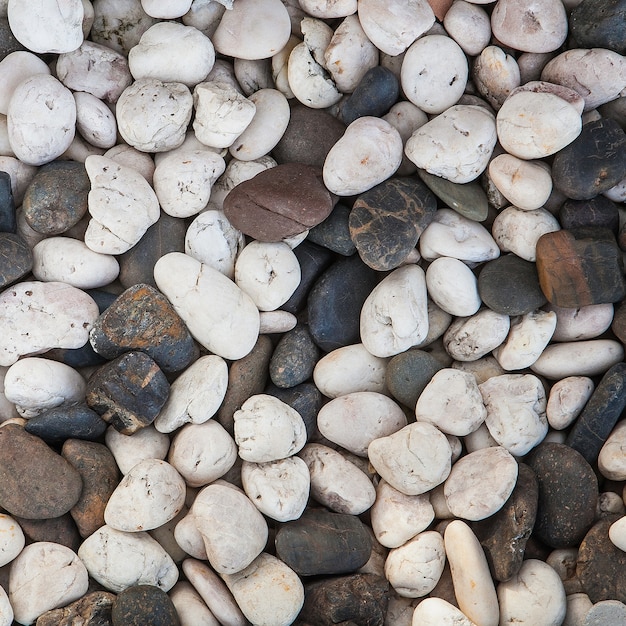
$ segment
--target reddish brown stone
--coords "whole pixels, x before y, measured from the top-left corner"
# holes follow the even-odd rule
[[[223,208],[224,212],[231,223],[244,233],[260,241],[274,242],[298,234],[322,222],[330,213],[334,204],[333,198],[321,180],[321,171],[305,164],[293,163],[286,163],[261,172],[252,178],[237,185],[226,197]]]
[[[557,306],[568,308],[574,308],[596,304],[617,302],[626,296],[626,284],[624,280],[621,253],[610,230],[597,227],[585,227],[548,233],[539,238],[536,248],[536,262],[541,288],[549,302]]]
[[[113,603],[116,598],[115,594],[105,591],[96,591],[86,595],[63,608],[55,609],[46,612],[37,619],[36,626],[112,626],[111,612]]]
[[[118,467],[112,454],[105,445],[94,442],[75,439],[68,439],[63,445],[62,454],[81,475],[83,486],[81,497],[70,513],[76,524],[80,535],[84,538],[89,536],[104,524],[104,511],[109,498],[119,482],[118,475]]]

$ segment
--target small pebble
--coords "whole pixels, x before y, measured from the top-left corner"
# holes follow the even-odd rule
[[[462,261],[456,258],[442,256],[433,260],[426,272],[426,283],[429,295],[437,306],[453,316],[462,317],[469,317],[477,312],[481,304],[477,279],[468,266]]]
[[[152,426],[147,426],[139,430],[131,436],[124,435],[110,425],[105,432],[105,443],[115,458],[116,463],[121,473],[125,475],[130,471],[135,464],[147,459],[165,459],[170,443],[168,436],[159,432]]]
[[[142,584],[128,587],[119,593],[113,601],[111,615],[113,626],[142,626],[149,624],[156,626],[180,626],[180,621],[175,607],[167,593],[162,589],[153,585]]]
[[[550,390],[547,403],[546,414],[550,426],[554,429],[560,430],[568,427],[578,417],[594,391],[595,386],[591,378],[582,376],[573,376],[563,378],[555,383]]]

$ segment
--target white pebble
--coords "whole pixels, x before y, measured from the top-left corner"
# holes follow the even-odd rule
[[[443,24],[447,32],[459,45],[468,56],[477,56],[488,45],[491,38],[491,28],[489,16],[485,10],[476,3],[458,0],[451,5],[443,18]]]
[[[601,449],[598,458],[598,468],[602,476],[610,480],[621,481],[626,479],[626,460],[623,452],[626,447],[626,421],[620,421],[613,429]]]
[[[192,584],[186,581],[179,581],[171,590],[169,594],[171,600],[178,615],[181,626],[221,626],[217,619],[204,602],[201,596],[194,588]]]
[[[105,431],[105,443],[113,455],[121,473],[125,476],[137,464],[147,459],[165,459],[170,445],[169,437],[165,434],[159,432],[150,424],[130,436],[124,435],[111,426]]]
[[[24,547],[25,543],[25,536],[18,522],[10,516],[4,513],[0,515],[0,567],[6,565],[18,556]],[[2,613],[0,609],[0,617]]]
[[[587,340],[596,338],[609,329],[614,317],[614,305],[609,303],[572,308],[558,307],[548,303],[545,308],[555,312],[557,317],[557,324],[552,340],[562,342]]]
[[[437,257],[429,266],[426,272],[426,282],[429,295],[440,308],[454,316],[465,317],[475,314],[480,307],[482,301],[478,292],[478,283],[476,277],[468,266],[461,260],[451,257]]]
[[[528,162],[506,153],[495,157],[489,164],[489,176],[500,192],[515,206],[526,211],[530,211],[544,206],[548,199],[552,190],[552,180],[549,169],[541,162]]]
[[[432,596],[424,599],[415,608],[410,626],[475,626],[457,607],[445,600],[437,597]]]
[[[609,531],[609,538],[614,545],[621,550],[626,552],[626,517],[622,517],[616,521],[610,526]]]
[[[108,149],[115,145],[117,137],[117,124],[114,115],[105,103],[91,94],[84,92],[76,92],[73,94],[76,106],[76,127],[82,137],[92,146],[97,148]]]
[[[293,329],[297,325],[298,319],[295,315],[286,311],[278,310],[272,311],[261,311],[259,315],[260,319],[260,326],[259,333],[262,334],[285,333]]]
[[[578,416],[591,396],[595,388],[593,381],[589,377],[581,376],[570,376],[558,381],[551,387],[548,398],[546,413],[549,424],[552,428],[559,430],[563,429],[570,425]]]
[[[8,111],[9,102],[14,91],[21,82],[30,77],[37,74],[50,74],[50,69],[42,59],[30,52],[19,50],[8,54],[0,61],[0,82],[3,86],[0,96],[0,114],[6,115]]]
[[[155,167],[155,163],[151,155],[140,151],[124,143],[122,144],[117,144],[105,152],[102,156],[109,158],[121,165],[127,166],[136,170],[144,177],[149,184],[152,184]]]

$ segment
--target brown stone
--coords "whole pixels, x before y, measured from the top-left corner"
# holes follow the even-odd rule
[[[45,444],[39,437],[27,433],[21,425],[8,424],[0,428],[0,506],[12,515],[29,519],[45,519],[58,517],[68,512],[80,498],[82,487],[81,477],[71,464]]]
[[[97,591],[88,594],[63,608],[50,610],[40,616],[36,622],[36,626],[112,626],[111,612],[115,594],[105,591]]]
[[[53,542],[67,547],[76,552],[80,547],[82,540],[73,519],[69,513],[67,513],[61,516],[49,519],[27,519],[16,516],[15,519],[18,522],[29,542]]]
[[[626,345],[626,303],[622,302],[620,305],[616,307],[613,319],[611,326],[611,329],[616,336],[622,343]]]
[[[621,254],[614,237],[609,229],[597,227],[584,227],[547,233],[539,238],[536,248],[536,262],[541,288],[549,302],[557,306],[568,308],[576,308],[590,305],[616,302],[624,298],[626,291]]]
[[[67,439],[63,445],[62,454],[80,474],[83,482],[83,488],[81,496],[76,505],[69,511],[76,524],[80,535],[84,538],[89,536],[104,524],[104,511],[107,503],[118,483],[118,467],[112,454],[106,446],[99,443],[74,439]]]
[[[322,222],[330,213],[334,204],[333,198],[322,182],[320,170],[308,165],[296,163],[286,163],[261,172],[252,178],[239,184],[226,196],[223,207],[224,212],[231,223],[244,233],[259,241],[274,242],[303,232]]]

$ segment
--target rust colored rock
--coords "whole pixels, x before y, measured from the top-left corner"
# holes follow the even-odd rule
[[[62,456],[68,460],[81,476],[83,484],[83,490],[80,498],[76,505],[71,509],[70,513],[76,524],[81,537],[86,538],[105,524],[104,517],[104,511],[107,503],[112,493],[119,482],[117,465],[112,454],[106,446],[99,443],[74,439],[67,439],[64,444],[62,450]]]
[[[0,428],[0,506],[12,515],[29,519],[45,519],[58,517],[68,512],[80,498],[82,487],[82,481],[79,474],[65,459],[55,452],[38,437],[27,433],[21,425],[8,424]]]
[[[111,615],[115,594],[105,591],[95,591],[62,608],[50,610],[43,614],[37,619],[36,626],[112,626]]]
[[[261,172],[252,178],[237,185],[225,198],[223,209],[230,222],[241,231],[259,241],[275,242],[300,233],[322,222],[330,213],[334,204],[333,198],[322,182],[321,171],[311,166],[298,163],[286,163]]]
[[[590,305],[617,302],[626,296],[626,283],[624,279],[622,256],[610,229],[595,227],[584,227],[547,233],[539,238],[536,248],[536,262],[541,288],[549,302],[557,306],[568,308],[576,308]]]

